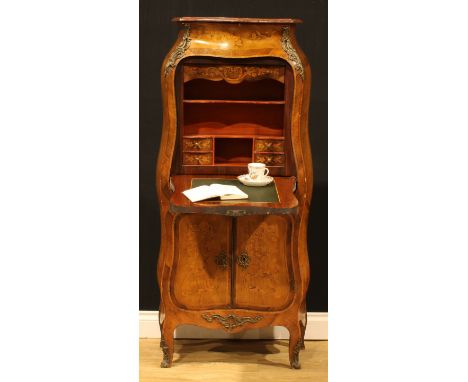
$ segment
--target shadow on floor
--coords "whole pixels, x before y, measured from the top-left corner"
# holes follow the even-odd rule
[[[187,341],[175,339],[175,352],[174,363],[185,362],[199,362],[199,352],[204,351],[209,353],[213,356],[211,362],[224,362],[228,360],[230,354],[236,355],[236,362],[248,364],[261,364],[285,368],[290,368],[288,356],[288,352],[289,340],[241,340],[229,339],[193,340]],[[284,362],[274,362],[267,359],[266,357],[271,354],[276,354],[284,351],[285,355]]]

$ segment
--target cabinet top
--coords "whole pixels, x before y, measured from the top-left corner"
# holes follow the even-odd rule
[[[197,22],[224,23],[246,23],[269,24],[296,24],[304,22],[300,19],[294,18],[243,18],[221,17],[176,17],[171,20],[174,22],[188,23],[193,22]]]

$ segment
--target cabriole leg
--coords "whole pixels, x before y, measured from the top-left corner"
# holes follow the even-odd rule
[[[304,350],[305,348],[305,344],[304,339],[305,335],[306,325],[301,321],[300,320],[301,336],[301,348],[299,349]]]
[[[174,339],[173,335],[174,333],[174,329],[165,323],[161,327],[161,337],[160,346],[162,350],[163,354],[163,359],[161,363],[161,368],[168,368],[172,366],[173,355],[174,349]]]
[[[288,327],[290,335],[289,344],[289,359],[291,368],[298,369],[300,368],[299,355],[300,350],[303,345],[302,334],[301,327],[298,321],[296,324]]]

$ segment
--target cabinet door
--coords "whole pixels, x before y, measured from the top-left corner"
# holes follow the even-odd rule
[[[291,246],[290,242],[291,232],[291,226],[287,217],[279,215],[270,216],[251,216],[238,218],[236,224],[237,237],[234,270],[234,301],[236,306],[240,308],[249,308],[263,310],[279,310],[285,308],[293,299],[293,274],[291,264]]]
[[[229,263],[229,255],[231,251],[231,219],[225,216],[209,215],[182,215],[176,223],[175,232],[175,254],[171,284],[172,297],[177,305],[190,309],[206,309],[229,306],[231,291],[231,275]]]

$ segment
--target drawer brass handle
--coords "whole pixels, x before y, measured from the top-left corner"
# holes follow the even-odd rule
[[[226,253],[223,251],[216,256],[215,257],[215,262],[220,268],[225,269],[226,269],[228,265],[228,261]]]
[[[258,156],[257,158],[257,162],[264,163],[267,165],[272,165],[275,160],[273,156],[271,155],[265,155],[261,156]]]
[[[249,265],[250,261],[250,257],[248,256],[247,252],[243,252],[237,257],[237,261],[238,265],[246,269]]]
[[[270,164],[274,162],[274,158],[271,156],[266,156],[265,158],[265,162],[266,164]]]
[[[201,142],[199,141],[195,141],[192,143],[193,147],[194,148],[195,148],[199,149],[201,146]]]

